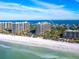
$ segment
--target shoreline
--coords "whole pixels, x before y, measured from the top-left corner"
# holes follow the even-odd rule
[[[50,40],[46,40],[41,38],[36,38],[30,37],[20,36],[10,35],[4,34],[0,34],[0,41],[8,42],[13,43],[25,45],[31,46],[40,47],[49,48],[49,49],[61,51],[74,53],[79,54],[79,44],[77,43],[73,43],[63,42]]]

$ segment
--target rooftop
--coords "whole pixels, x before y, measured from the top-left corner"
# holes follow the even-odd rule
[[[67,30],[64,32],[79,32],[79,30]]]

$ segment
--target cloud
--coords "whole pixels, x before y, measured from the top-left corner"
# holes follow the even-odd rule
[[[38,0],[31,0],[37,4],[41,5],[47,8],[57,9],[58,8],[63,8],[65,6],[63,5],[59,5],[51,4],[44,2],[42,2]]]
[[[0,8],[8,9],[12,9],[25,11],[29,10],[36,11],[43,11],[43,9],[30,7],[19,4],[14,3],[10,3],[0,2]]]
[[[1,2],[0,5],[0,19],[29,19],[27,20],[32,19],[47,19],[47,18],[49,16],[46,15],[47,17],[43,17],[45,14],[45,13],[42,12],[46,11],[44,9],[36,8],[25,6],[19,4],[11,3],[7,3]],[[1,11],[1,9],[2,9],[2,10]],[[17,12],[18,12],[18,13],[17,14]]]
[[[73,11],[72,11],[65,9],[65,6],[63,5],[59,5],[51,4],[44,2],[43,2],[36,0],[32,0],[33,2],[41,6],[45,7],[47,8],[36,7],[32,7],[19,4],[15,3],[12,3],[0,2],[0,17],[1,21],[3,19],[10,20],[8,19],[12,20],[10,19],[14,20],[18,20],[21,19],[19,20],[23,19],[26,20],[24,19],[29,20],[40,20],[38,19],[42,20],[46,20],[45,19],[49,20],[54,19],[79,19],[79,14]]]

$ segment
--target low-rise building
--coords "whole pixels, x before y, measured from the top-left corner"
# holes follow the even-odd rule
[[[79,38],[79,30],[67,30],[65,31],[63,36],[65,37],[63,38]]]

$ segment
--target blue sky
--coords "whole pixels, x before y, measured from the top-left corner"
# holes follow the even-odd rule
[[[56,20],[54,19],[58,20],[60,19],[61,20],[79,20],[79,0],[0,0],[0,20],[6,20],[4,19],[9,20],[45,20],[45,19],[49,20],[53,19]]]

